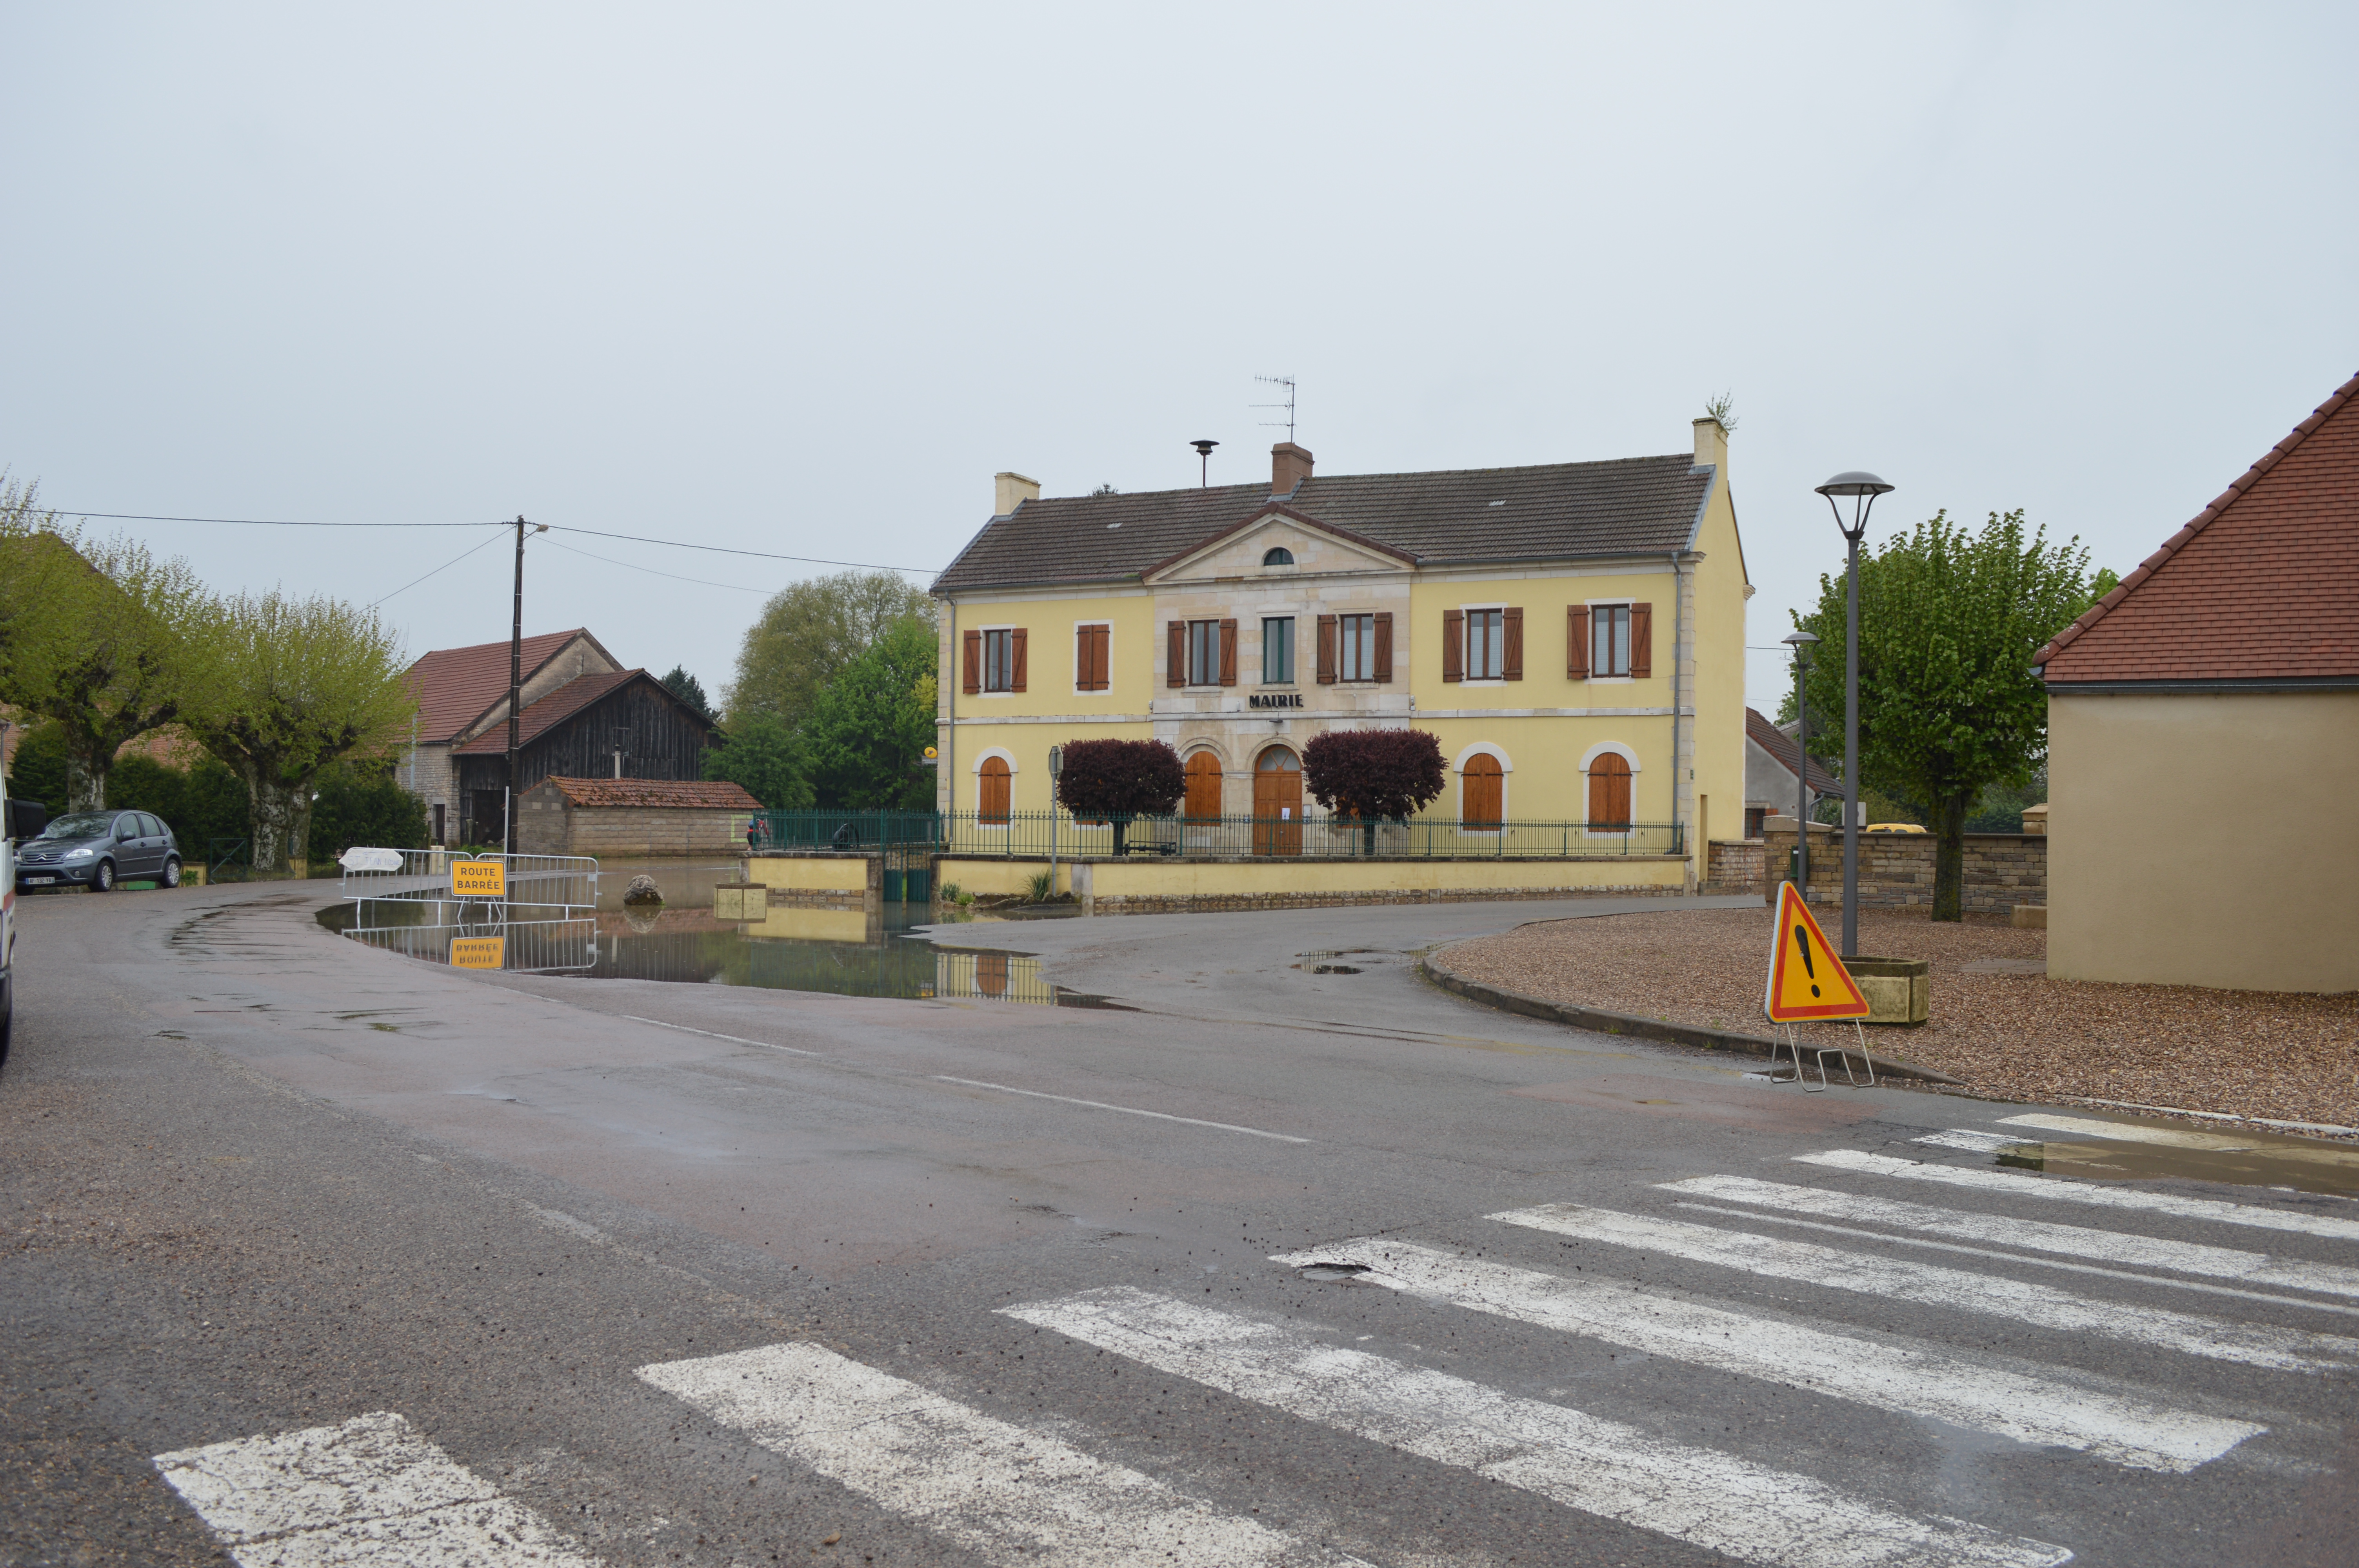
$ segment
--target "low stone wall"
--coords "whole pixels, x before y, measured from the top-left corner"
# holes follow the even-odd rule
[[[1158,857],[1130,856],[1059,862],[1056,892],[1072,893],[1092,914],[1147,914],[1562,898],[1593,895],[1634,896],[1675,895],[1683,892],[1687,861],[1673,856],[1605,857],[1571,860],[1433,859],[1169,860]],[[935,864],[936,882],[989,897],[1026,892],[1032,878],[1049,868],[1045,859],[940,857]]]
[[[724,809],[678,807],[573,806],[549,790],[527,791],[517,810],[517,849],[523,853],[582,855],[621,858],[660,858],[745,852],[742,827],[746,814]]]
[[[2048,838],[2043,834],[1968,834],[1964,836],[1962,907],[1969,912],[2006,914],[2015,904],[2046,903]],[[1862,834],[1859,839],[1859,884],[1862,907],[1928,907],[1932,903],[1936,841],[1932,834]],[[1842,831],[1831,826],[1811,824],[1807,895],[1814,902],[1840,905],[1843,881]],[[1774,819],[1765,833],[1760,886],[1767,898],[1786,877],[1796,839],[1790,818]]]
[[[1733,892],[1749,891],[1763,887],[1766,871],[1765,844],[1761,839],[1712,841],[1708,846],[1706,883],[1710,890]]]
[[[881,896],[885,861],[882,852],[821,850],[763,850],[745,856],[742,841],[736,845],[745,865],[744,880],[769,887],[774,903],[797,898],[851,900]]]

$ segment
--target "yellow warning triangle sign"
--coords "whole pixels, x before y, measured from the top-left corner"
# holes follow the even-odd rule
[[[1791,881],[1780,883],[1777,921],[1765,992],[1764,1012],[1772,1022],[1866,1017],[1872,1010]]]

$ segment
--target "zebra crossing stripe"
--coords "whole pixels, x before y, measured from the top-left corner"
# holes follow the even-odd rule
[[[377,1412],[336,1424],[237,1440],[157,1455],[153,1461],[168,1483],[203,1519],[243,1568],[406,1568],[416,1563],[468,1564],[489,1568],[598,1568],[597,1560],[422,1436],[399,1413]]]
[[[808,1342],[790,1342],[722,1356],[641,1367],[636,1375],[770,1451],[801,1464],[994,1563],[1083,1568],[1227,1568],[1266,1564],[1279,1568],[1365,1564],[1178,1492],[1141,1472],[1094,1458],[1055,1438],[1018,1427]]]
[[[2359,1150],[2285,1140],[2267,1144],[2256,1142],[2253,1135],[2233,1135],[2038,1112],[2001,1118],[2000,1126],[2018,1126],[2115,1141],[2125,1141],[2221,1152],[2249,1152],[2359,1169]]]
[[[1713,1175],[1660,1184],[1658,1189],[1775,1208],[1780,1212],[1813,1215],[2101,1261],[2345,1296],[2359,1296],[2359,1269],[2277,1258],[2267,1254],[1852,1195],[1740,1177]]]
[[[2359,1366],[2359,1339],[2201,1316],[2180,1312],[2078,1296],[2055,1287],[1751,1233],[1571,1205],[1550,1205],[1490,1216],[1495,1220],[1590,1240],[1885,1298],[2010,1318],[2043,1328],[2104,1336],[2288,1372],[2333,1370]]]
[[[1984,1365],[1922,1344],[1844,1333],[1693,1303],[1603,1280],[1571,1279],[1390,1240],[1364,1238],[1273,1260],[1297,1268],[1315,1261],[1358,1263],[1368,1269],[1356,1281],[1562,1332],[1581,1334],[1651,1355],[1764,1379],[1838,1399],[2008,1437],[2025,1444],[2071,1448],[2133,1468],[2182,1474],[2213,1459],[2267,1427],[2169,1409],[2147,1400]]]
[[[1966,1129],[1953,1129],[1915,1138],[1909,1141],[1929,1146],[1955,1148],[1981,1153],[1993,1153],[2021,1147],[2031,1141],[2020,1136],[2009,1136]]]
[[[2071,1560],[2070,1551],[1946,1517],[1913,1517],[1877,1506],[1810,1477],[1775,1470],[1729,1454],[1670,1442],[1568,1407],[1517,1398],[1468,1380],[1334,1345],[1297,1328],[1260,1322],[1127,1287],[1110,1287],[1052,1301],[1000,1309],[1003,1314],[1297,1417],[1524,1489],[1573,1509],[1752,1562],[1797,1568],[2048,1568]]]
[[[1798,1162],[1903,1179],[1925,1181],[2018,1197],[2072,1203],[2086,1206],[2144,1211],[2181,1218],[2219,1222],[2343,1240],[2359,1240],[2359,1220],[2067,1180],[2051,1179],[2014,1171],[1933,1164],[1854,1151],[1836,1150],[1792,1157]]]

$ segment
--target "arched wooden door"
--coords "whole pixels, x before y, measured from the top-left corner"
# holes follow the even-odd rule
[[[1301,849],[1302,797],[1300,762],[1293,752],[1280,745],[1263,752],[1256,762],[1254,798],[1254,853],[1260,855],[1297,855]]]
[[[1004,825],[1009,821],[1011,806],[1011,778],[1009,765],[1003,757],[984,758],[978,771],[979,794],[978,820],[983,824]]]
[[[975,981],[977,989],[982,995],[996,998],[1005,996],[1008,989],[1010,968],[1008,955],[1002,953],[986,953],[978,955],[975,960]]]
[[[1614,752],[1602,752],[1591,762],[1589,770],[1587,826],[1591,832],[1625,832],[1629,827],[1631,818],[1632,774],[1628,762]]]
[[[1486,753],[1478,753],[1468,758],[1461,772],[1462,801],[1462,827],[1469,829],[1497,830],[1503,818],[1504,774],[1499,760]]]
[[[1223,768],[1220,757],[1211,750],[1199,750],[1189,756],[1185,762],[1186,791],[1183,810],[1187,818],[1199,820],[1217,818],[1223,812]]]

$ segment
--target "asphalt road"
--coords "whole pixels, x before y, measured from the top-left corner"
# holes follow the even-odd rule
[[[2347,1564],[2359,1558],[2352,1369],[2359,1365],[2359,1204],[2332,1195],[2186,1179],[2103,1182],[1999,1168],[1985,1145],[2033,1108],[1891,1087],[1805,1095],[1745,1076],[1756,1064],[1588,1035],[1473,1007],[1415,976],[1418,949],[1566,910],[1463,905],[957,927],[944,940],[1041,954],[1054,979],[1137,1011],[870,1000],[704,986],[458,973],[364,950],[318,927],[325,885],[25,899],[16,1052],[0,1076],[0,1553],[8,1563],[719,1563],[2030,1564]]]

